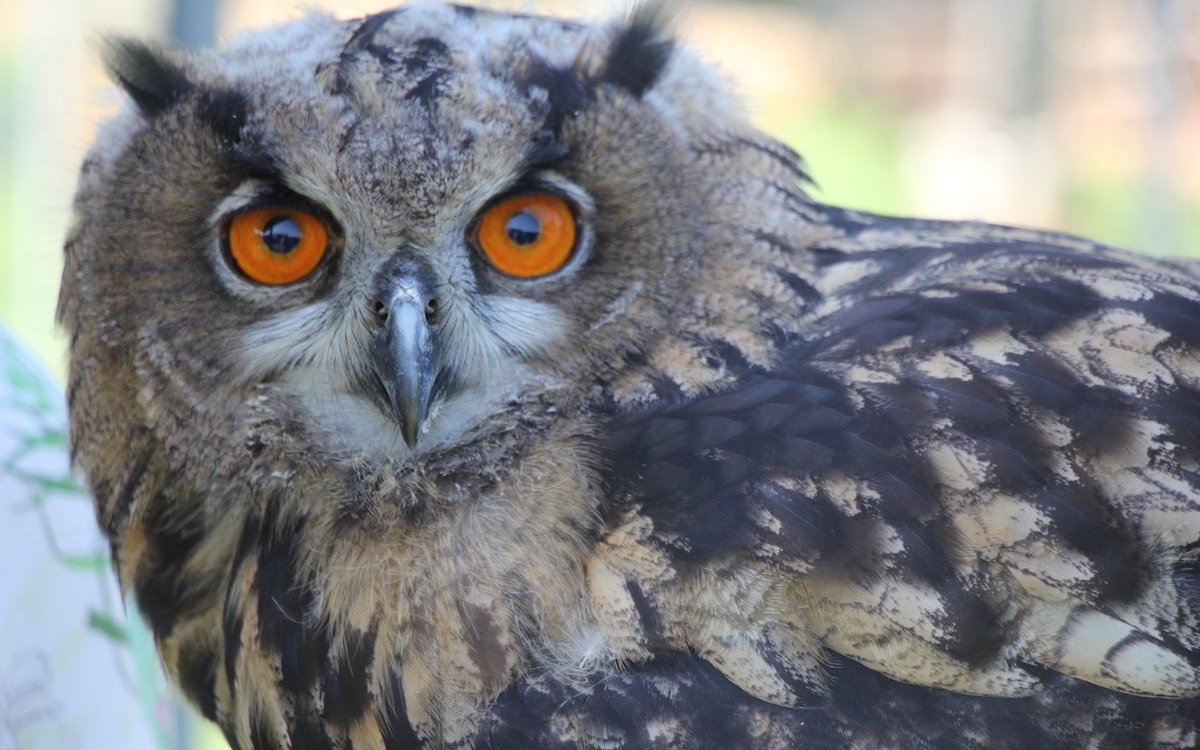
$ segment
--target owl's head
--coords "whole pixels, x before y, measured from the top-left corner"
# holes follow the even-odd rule
[[[61,315],[73,336],[80,381],[121,382],[123,396],[143,409],[148,423],[233,413],[255,403],[279,403],[340,451],[401,457],[445,447],[504,421],[516,404],[553,413],[589,403],[631,404],[650,399],[665,382],[688,391],[721,383],[729,358],[769,361],[773,340],[792,325],[777,312],[803,282],[802,259],[790,250],[805,210],[796,190],[800,167],[793,154],[747,127],[719,79],[664,35],[652,12],[598,26],[447,5],[422,4],[343,22],[320,15],[243,36],[220,51],[186,55],[123,40],[110,46],[108,66],[133,103],[104,132],[85,164],[66,267]]]

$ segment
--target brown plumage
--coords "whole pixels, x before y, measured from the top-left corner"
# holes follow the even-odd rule
[[[1200,705],[1200,284],[1195,267],[1142,258],[1074,237],[994,226],[878,217],[818,204],[806,195],[799,157],[745,123],[715,77],[665,37],[649,14],[603,26],[426,4],[341,23],[318,15],[192,57],[119,41],[108,61],[134,106],[106,128],[82,169],[59,312],[71,339],[70,403],[75,457],[87,476],[122,585],[133,592],[156,636],[166,670],[237,748],[577,747],[1186,747],[1196,744]],[[567,258],[526,278],[502,265],[479,227],[495,207],[526,195],[552,196],[573,228]],[[283,264],[321,226],[317,266],[281,283],[261,281],[243,258],[237,224],[261,213],[262,262]],[[531,207],[503,224],[516,253],[539,252],[551,225]]]

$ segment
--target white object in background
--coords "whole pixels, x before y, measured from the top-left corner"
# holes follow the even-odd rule
[[[0,324],[0,750],[177,750],[186,746],[185,715],[166,686],[148,633],[130,606],[127,618],[108,560],[108,546],[97,527],[90,499],[70,473],[66,416],[60,388]]]

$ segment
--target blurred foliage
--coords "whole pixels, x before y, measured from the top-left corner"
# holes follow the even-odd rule
[[[1186,256],[1200,257],[1200,205],[1169,194],[1156,198],[1167,202],[1154,215],[1168,214],[1171,218],[1170,227],[1146,227],[1147,215],[1142,202],[1152,198],[1137,184],[1099,175],[1074,174],[1063,181],[1060,202],[1064,226],[1070,231],[1087,235],[1118,246],[1132,247],[1149,254],[1165,254],[1147,239],[1164,232],[1168,234],[1171,246],[1182,247]]]
[[[819,201],[880,213],[902,215],[917,212],[905,183],[902,166],[906,146],[900,114],[880,103],[863,100],[833,99],[805,112],[795,123],[777,134],[802,155],[815,185],[810,192]],[[1059,186],[1058,207],[1062,231],[1085,235],[1116,246],[1132,248],[1152,254],[1163,254],[1147,241],[1158,231],[1171,231],[1172,246],[1185,248],[1185,255],[1200,257],[1200,205],[1174,193],[1156,197],[1167,203],[1152,215],[1169,215],[1171,228],[1147,227],[1144,201],[1150,199],[1141,183],[1096,171],[1067,173]]]
[[[830,101],[803,114],[794,125],[777,134],[803,155],[810,176],[815,183],[813,194],[819,201],[883,213],[902,214],[912,211],[912,203],[907,199],[900,168],[903,145],[896,114],[879,103],[848,99]]]

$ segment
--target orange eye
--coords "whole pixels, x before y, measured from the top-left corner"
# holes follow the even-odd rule
[[[289,209],[266,208],[249,210],[236,214],[230,221],[227,232],[228,251],[241,271],[252,280],[263,284],[276,285],[288,284],[302,279],[314,270],[326,253],[329,243],[329,234],[325,221],[307,212]]]
[[[563,198],[548,193],[530,193],[506,199],[488,208],[484,213],[478,229],[478,243],[493,266],[500,271],[511,276],[529,278],[549,274],[563,267],[571,256],[576,237],[576,226],[574,216],[568,204]]]

